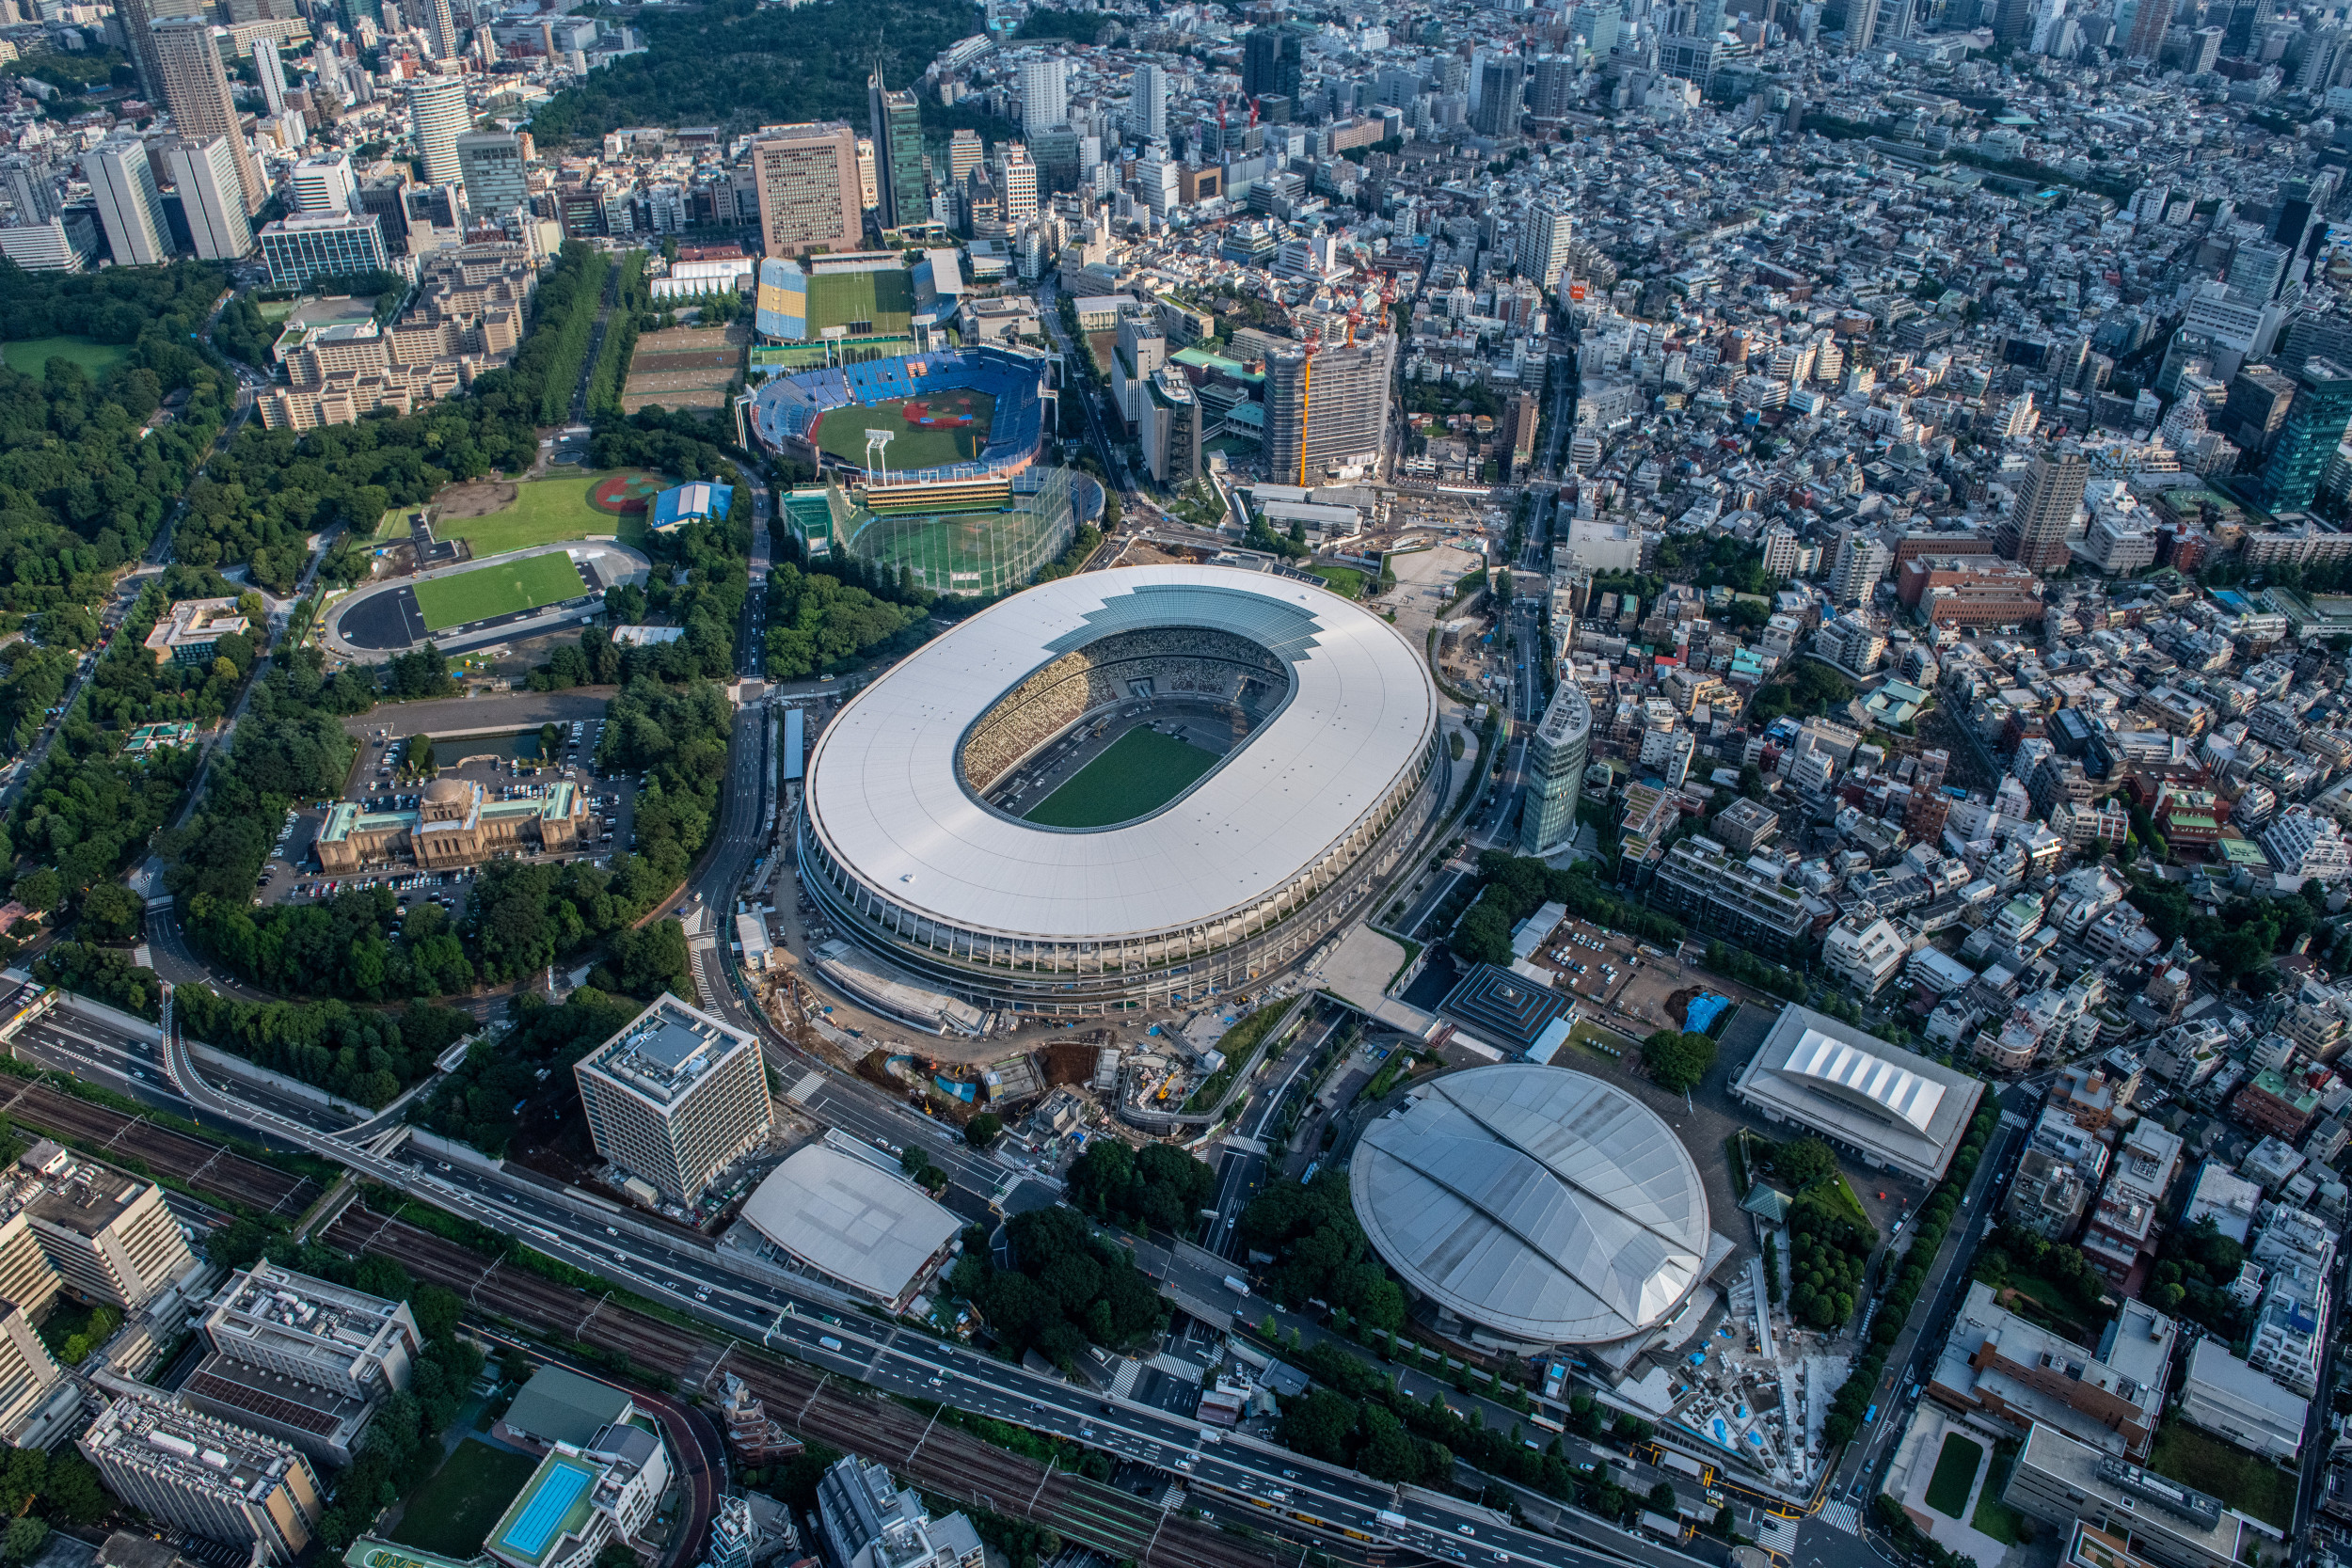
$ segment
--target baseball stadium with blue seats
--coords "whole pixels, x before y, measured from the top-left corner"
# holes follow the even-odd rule
[[[866,477],[863,465],[818,447],[818,429],[829,413],[965,392],[986,396],[993,404],[983,445],[968,461],[902,469],[884,457],[890,486],[1007,477],[1027,468],[1038,456],[1042,438],[1050,361],[1044,355],[1013,348],[987,346],[915,354],[803,371],[771,378],[758,389],[753,406],[753,424],[759,441],[771,451],[852,480]]]

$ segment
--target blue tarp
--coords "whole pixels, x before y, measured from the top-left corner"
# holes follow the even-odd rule
[[[1693,1032],[1705,1033],[1713,1022],[1733,1006],[1727,998],[1710,993],[1703,993],[1689,1004],[1686,1012],[1686,1030]]]
[[[942,1091],[968,1102],[974,1101],[976,1098],[976,1085],[966,1083],[956,1083],[935,1075],[933,1081]]]

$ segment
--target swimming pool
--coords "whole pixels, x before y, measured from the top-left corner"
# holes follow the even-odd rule
[[[521,1556],[535,1558],[544,1552],[573,1505],[591,1483],[591,1477],[586,1470],[566,1465],[555,1466],[501,1539],[501,1545]]]

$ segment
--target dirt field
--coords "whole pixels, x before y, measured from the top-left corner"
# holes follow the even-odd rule
[[[741,366],[743,344],[749,341],[748,324],[733,324],[723,328],[675,328],[644,335],[638,340],[622,397],[623,411],[632,413],[649,405],[715,411],[724,406],[727,388]]]
[[[505,481],[472,481],[446,487],[436,499],[434,504],[437,515],[458,519],[469,519],[488,516],[504,510],[516,502],[518,493],[516,483]]]

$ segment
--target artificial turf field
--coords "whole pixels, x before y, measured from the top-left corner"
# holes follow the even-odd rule
[[[1222,760],[1217,754],[1140,725],[1120,737],[1038,803],[1024,818],[1041,825],[1076,829],[1103,827],[1142,816],[1177,796]]]
[[[418,581],[412,591],[429,631],[437,631],[568,599],[586,592],[579,571],[566,554],[551,553],[448,577]]]
[[[395,1543],[461,1560],[479,1553],[489,1531],[535,1470],[538,1462],[533,1456],[502,1449],[469,1437],[410,1499],[390,1537]]]
[[[893,472],[945,466],[975,459],[985,447],[993,421],[993,400],[985,393],[959,389],[865,406],[850,405],[826,411],[817,430],[817,444],[821,451],[861,467],[866,462],[866,430],[887,429],[896,434],[886,450],[886,466]],[[910,425],[902,411],[909,402],[935,410],[946,409],[968,414],[972,422],[959,427],[924,429]]]
[[[1952,1518],[1961,1518],[1984,1451],[1980,1445],[1957,1433],[1947,1434],[1925,1497],[1930,1507]]]

